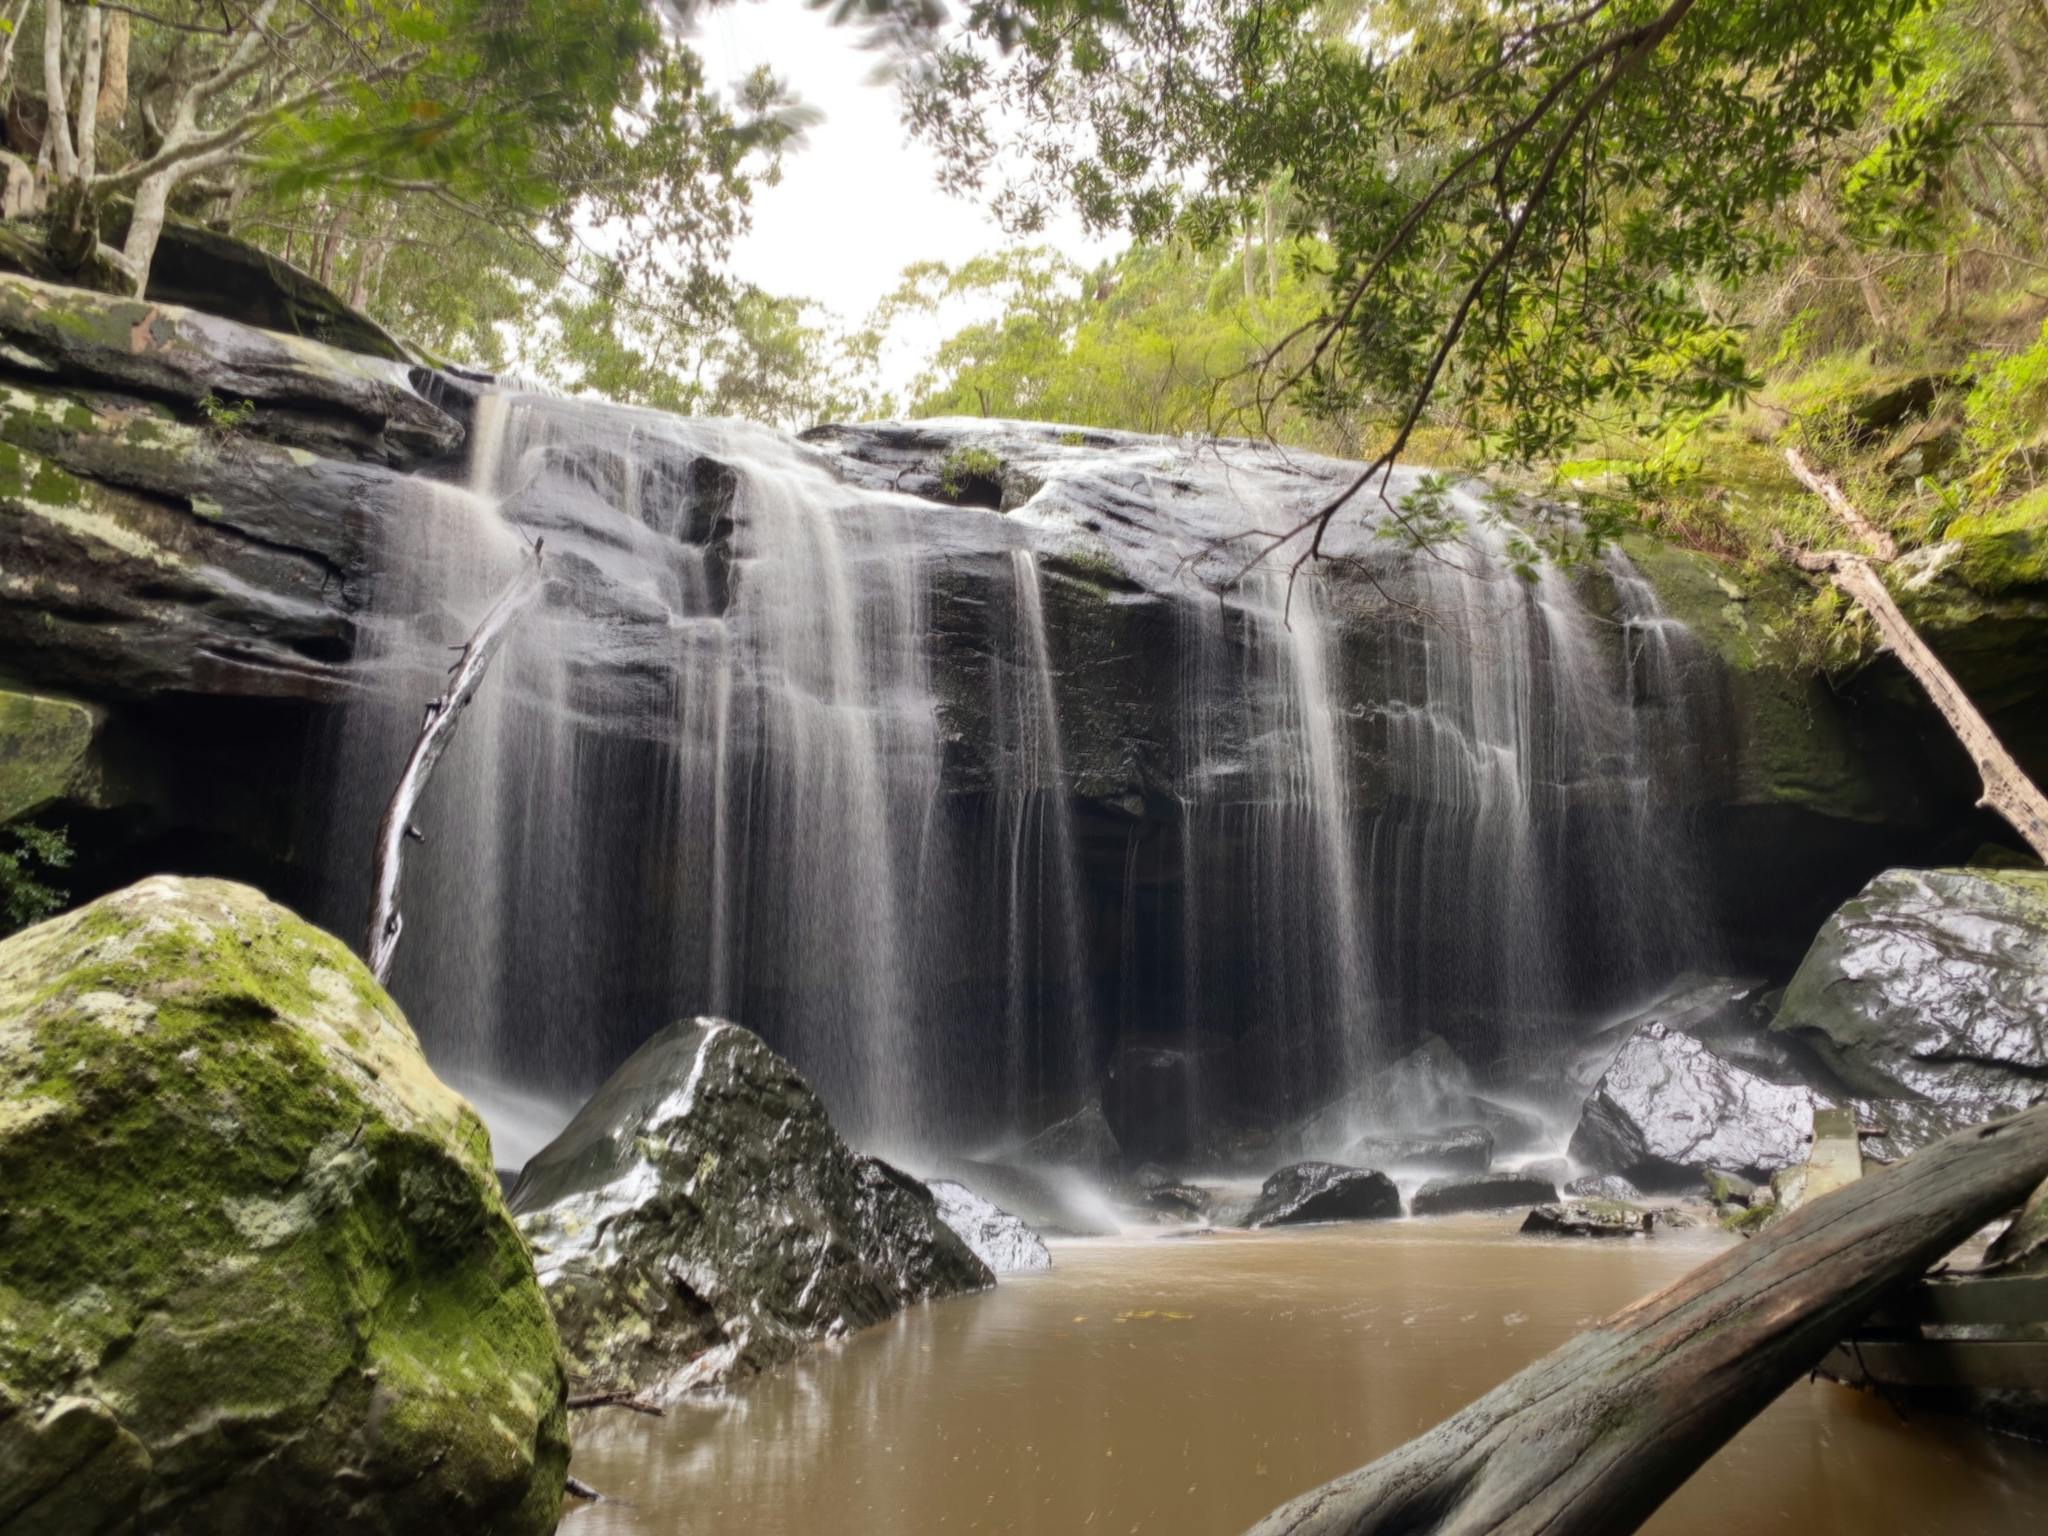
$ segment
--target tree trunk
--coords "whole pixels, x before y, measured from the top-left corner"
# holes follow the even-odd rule
[[[1813,470],[1795,447],[1785,455],[1796,477],[1829,505],[1851,532],[1872,546],[1874,554],[1802,551],[1781,543],[1781,552],[1802,569],[1828,575],[1835,585],[1873,618],[1882,637],[1946,719],[1979,772],[1984,791],[1977,803],[2004,818],[2044,863],[2048,863],[2048,801],[2003,746],[1982,715],[1899,609],[1876,566],[1895,557],[1895,546],[1889,535],[1870,525],[1833,480]]]
[[[71,140],[66,104],[68,100],[63,73],[62,52],[64,21],[62,0],[45,0],[44,19],[44,86],[47,105],[45,136],[45,145],[52,152],[51,167],[59,184],[76,179],[77,163]]]
[[[421,838],[409,821],[430,776],[514,620],[540,589],[541,545],[536,540],[530,561],[523,561],[517,574],[489,609],[450,670],[445,691],[427,705],[425,721],[378,827],[373,870],[373,902],[364,944],[364,956],[378,984],[386,982],[403,927],[399,901],[406,838]]]
[[[181,174],[181,167],[171,167],[147,178],[136,189],[131,219],[122,254],[132,276],[134,297],[144,297],[154,253],[166,219],[169,196]]]
[[[131,23],[128,14],[117,12],[107,16],[103,26],[104,56],[95,113],[101,126],[118,127],[125,123],[129,100],[128,66],[131,32]]]
[[[77,114],[77,141],[78,175],[88,182],[95,173],[96,161],[98,114],[97,108],[101,85],[103,59],[102,12],[96,4],[87,4],[83,18],[83,62]]]
[[[1614,1536],[1635,1529],[1704,1461],[1821,1358],[1895,1286],[1916,1278],[1980,1226],[2019,1205],[2048,1172],[2048,1105],[1991,1125],[1971,1128],[1807,1204],[1754,1238],[1577,1337],[1429,1432],[1370,1465],[1290,1502],[1253,1528],[1252,1536],[1537,1536]]]

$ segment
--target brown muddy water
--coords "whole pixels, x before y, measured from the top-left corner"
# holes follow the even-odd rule
[[[569,1515],[563,1536],[903,1536],[971,1532],[1069,1536],[1234,1536],[1284,1499],[1410,1439],[1595,1320],[1680,1275],[1732,1241],[1711,1230],[1602,1242],[1518,1238],[1519,1213],[1191,1237],[1102,1240],[1056,1245],[1052,1271],[1008,1278],[993,1292],[921,1307],[714,1403],[688,1404],[657,1420],[611,1409],[579,1414],[574,1473],[610,1497]],[[1800,1382],[1725,1448],[1644,1528],[1661,1536],[1987,1536],[2048,1531],[2048,1451],[1925,1420],[1907,1426],[1881,1403],[1825,1382]]]

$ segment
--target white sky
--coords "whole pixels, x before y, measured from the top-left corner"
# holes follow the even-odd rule
[[[860,48],[857,28],[836,26],[798,0],[747,0],[701,10],[691,43],[705,58],[708,82],[727,91],[752,68],[765,63],[824,117],[808,131],[806,145],[787,156],[779,185],[756,187],[752,204],[753,229],[734,246],[732,274],[774,293],[814,299],[846,321],[858,323],[896,283],[905,265],[931,258],[952,264],[1012,243],[981,205],[940,192],[931,150],[909,139],[893,88],[873,82],[878,56]],[[888,386],[900,390],[928,348],[964,318],[954,313],[923,331],[907,325],[885,365]],[[1028,243],[1053,245],[1087,265],[1110,253],[1110,243],[1087,238],[1070,214]]]

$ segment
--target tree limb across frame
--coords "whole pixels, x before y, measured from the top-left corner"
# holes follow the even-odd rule
[[[1896,545],[1890,535],[1867,520],[1833,479],[1814,470],[1795,446],[1785,452],[1793,475],[1826,503],[1850,532],[1873,551],[1867,555],[1849,550],[1815,551],[1800,549],[1774,534],[1774,545],[1783,558],[1806,572],[1824,575],[1872,618],[1887,648],[1891,649],[1950,725],[1981,777],[1983,792],[1977,804],[2004,818],[2044,863],[2048,863],[2048,800],[1994,734],[1988,722],[1910,623],[1885,584],[1878,567],[1896,558]]]
[[[1746,1423],[1806,1373],[1894,1287],[1915,1280],[1979,1227],[2019,1206],[2048,1173],[2048,1105],[1963,1131],[1801,1207],[1769,1229],[1575,1338],[1427,1433],[1369,1465],[1297,1498],[1255,1526],[1249,1536],[1613,1536],[1633,1530]]]
[[[469,705],[516,618],[541,590],[541,539],[536,539],[526,560],[484,616],[450,669],[444,692],[427,704],[421,732],[405,765],[378,827],[373,868],[373,899],[364,942],[364,955],[378,984],[386,983],[404,925],[399,901],[406,839],[425,840],[410,820],[432,772],[452,740],[463,711]]]

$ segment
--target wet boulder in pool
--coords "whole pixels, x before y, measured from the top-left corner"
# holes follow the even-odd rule
[[[1595,1237],[1634,1236],[1652,1232],[1656,1218],[1654,1213],[1634,1208],[1621,1202],[1602,1200],[1585,1200],[1541,1205],[1529,1211],[1520,1229],[1524,1234],[1576,1237]]]
[[[1485,1172],[1490,1165],[1494,1149],[1494,1136],[1484,1124],[1465,1124],[1418,1132],[1393,1132],[1364,1135],[1351,1143],[1342,1157],[1350,1165],[1379,1168],[1396,1165],[1417,1165],[1454,1171]]]
[[[992,1273],[943,1220],[929,1188],[907,1174],[848,1148],[802,1075],[747,1029],[701,1017],[668,1026],[628,1059],[556,1138],[526,1165],[511,1199],[575,1372],[589,1390],[625,1390],[659,1399],[789,1359],[815,1338],[837,1336],[883,1320],[911,1303],[986,1287]]]
[[[1038,1233],[1065,1236],[1112,1236],[1120,1229],[1113,1213],[1079,1175],[948,1156],[929,1171],[935,1176],[957,1182],[1013,1214]]]
[[[1402,1212],[1398,1189],[1384,1173],[1326,1162],[1302,1162],[1277,1171],[1264,1181],[1258,1197],[1243,1218],[1243,1225],[1250,1228],[1294,1224],[1398,1217]]]
[[[941,1219],[995,1275],[1047,1269],[1053,1261],[1044,1241],[1022,1221],[962,1184],[949,1180],[934,1180],[929,1187]]]
[[[2048,873],[2011,869],[1895,869],[1879,875],[1827,920],[1787,988],[1772,1030],[1813,1051],[1856,1095],[1938,1105],[1964,1124],[2030,1105],[2048,1092]]]
[[[1547,1179],[1518,1172],[1502,1171],[1475,1175],[1453,1175],[1430,1180],[1419,1188],[1410,1203],[1410,1212],[1416,1216],[1500,1210],[1559,1200],[1556,1186]]]
[[[1617,1173],[1648,1189],[1697,1189],[1702,1170],[1710,1166],[1758,1179],[1805,1160],[1811,1140],[1814,1110],[1827,1102],[1810,1088],[1773,1082],[1726,1061],[1696,1037],[1653,1022],[1640,1028],[1620,1050],[1589,1096],[1569,1148],[1573,1160],[1602,1172]]]

